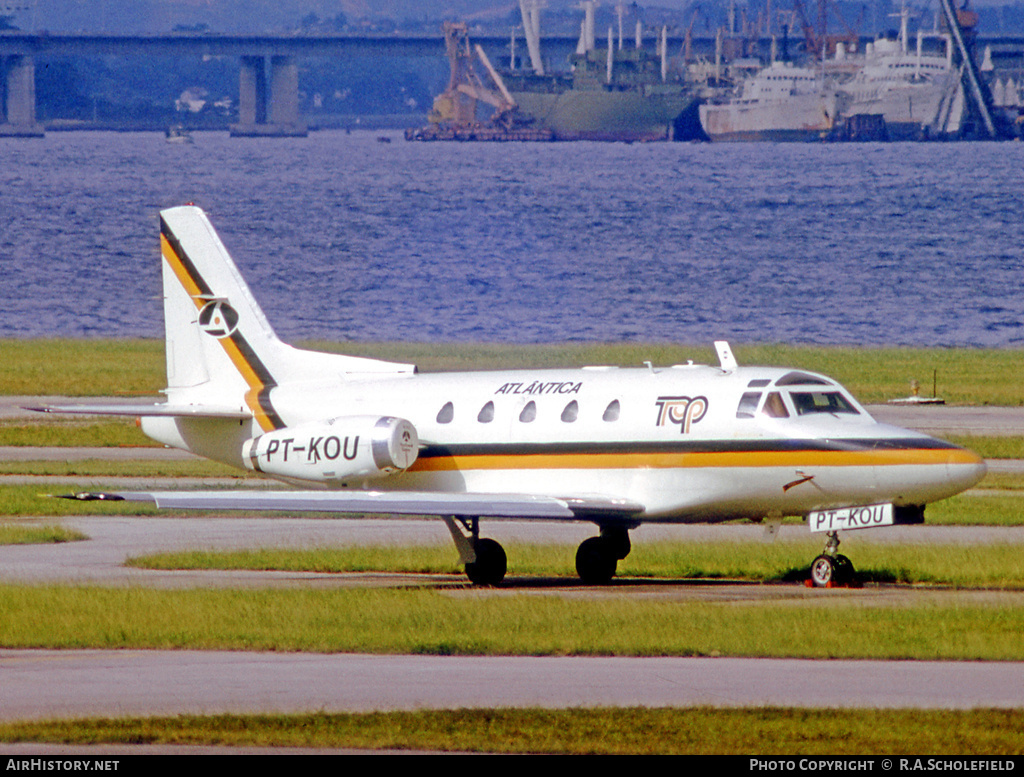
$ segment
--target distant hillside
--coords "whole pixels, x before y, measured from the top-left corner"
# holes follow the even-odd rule
[[[458,19],[494,32],[505,31],[519,25],[519,0],[134,0],[125,3],[118,0],[35,0],[35,8],[15,15],[12,23],[21,29],[126,33],[170,31],[177,28],[236,33],[308,30],[436,30],[444,19]],[[792,30],[799,29],[792,0],[655,0],[649,3],[638,2],[624,3],[630,29],[638,18],[651,27],[666,24],[678,32],[690,28],[698,36],[710,36],[728,23],[730,5],[737,30],[744,23],[763,26],[765,10],[770,7],[775,30],[787,16]],[[844,21],[862,35],[873,36],[897,25],[901,0],[836,0],[828,6],[839,11]],[[1024,0],[971,0],[970,4],[980,15],[979,33],[983,35],[1024,35]],[[581,15],[578,0],[544,0],[542,17],[544,31],[566,34],[578,32]],[[917,24],[931,30],[937,2],[912,3]],[[597,7],[599,29],[614,24],[616,2],[604,0]],[[844,25],[833,9],[829,29],[839,29]],[[813,18],[818,4],[804,0],[803,5]],[[21,0],[13,5],[26,5],[32,0]]]

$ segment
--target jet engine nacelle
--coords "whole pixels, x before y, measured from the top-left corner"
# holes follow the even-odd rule
[[[419,448],[418,434],[410,422],[401,418],[374,416],[338,417],[325,422],[307,423],[270,432],[249,440],[242,447],[243,460],[247,468],[273,476],[311,481],[329,482],[381,477],[405,470],[415,462]]]

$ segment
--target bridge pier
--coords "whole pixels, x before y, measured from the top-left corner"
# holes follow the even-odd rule
[[[273,56],[269,58],[269,85],[267,74],[267,58],[263,56],[242,56],[240,65],[239,88],[239,122],[231,127],[230,134],[235,137],[254,136],[305,137],[308,133],[306,123],[300,119],[298,108],[298,67],[292,56]]]
[[[43,137],[44,133],[43,127],[36,121],[35,88],[35,70],[33,57],[23,55],[0,57],[0,136],[12,137]]]

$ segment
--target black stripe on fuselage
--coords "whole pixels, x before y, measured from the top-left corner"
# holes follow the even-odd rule
[[[419,458],[496,455],[507,456],[549,454],[636,454],[659,453],[735,453],[796,452],[801,451],[862,452],[958,449],[956,445],[938,439],[902,438],[882,438],[854,439],[823,439],[745,440],[712,441],[702,440],[611,442],[503,443],[428,445],[420,451]]]

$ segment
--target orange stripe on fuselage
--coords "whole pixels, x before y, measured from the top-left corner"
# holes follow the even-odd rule
[[[486,455],[457,455],[419,458],[408,471],[417,472],[467,470],[633,469],[777,467],[799,467],[822,466],[841,467],[864,466],[976,464],[981,460],[973,453],[963,449],[928,449],[859,451],[797,451],[697,452],[581,453]]]

